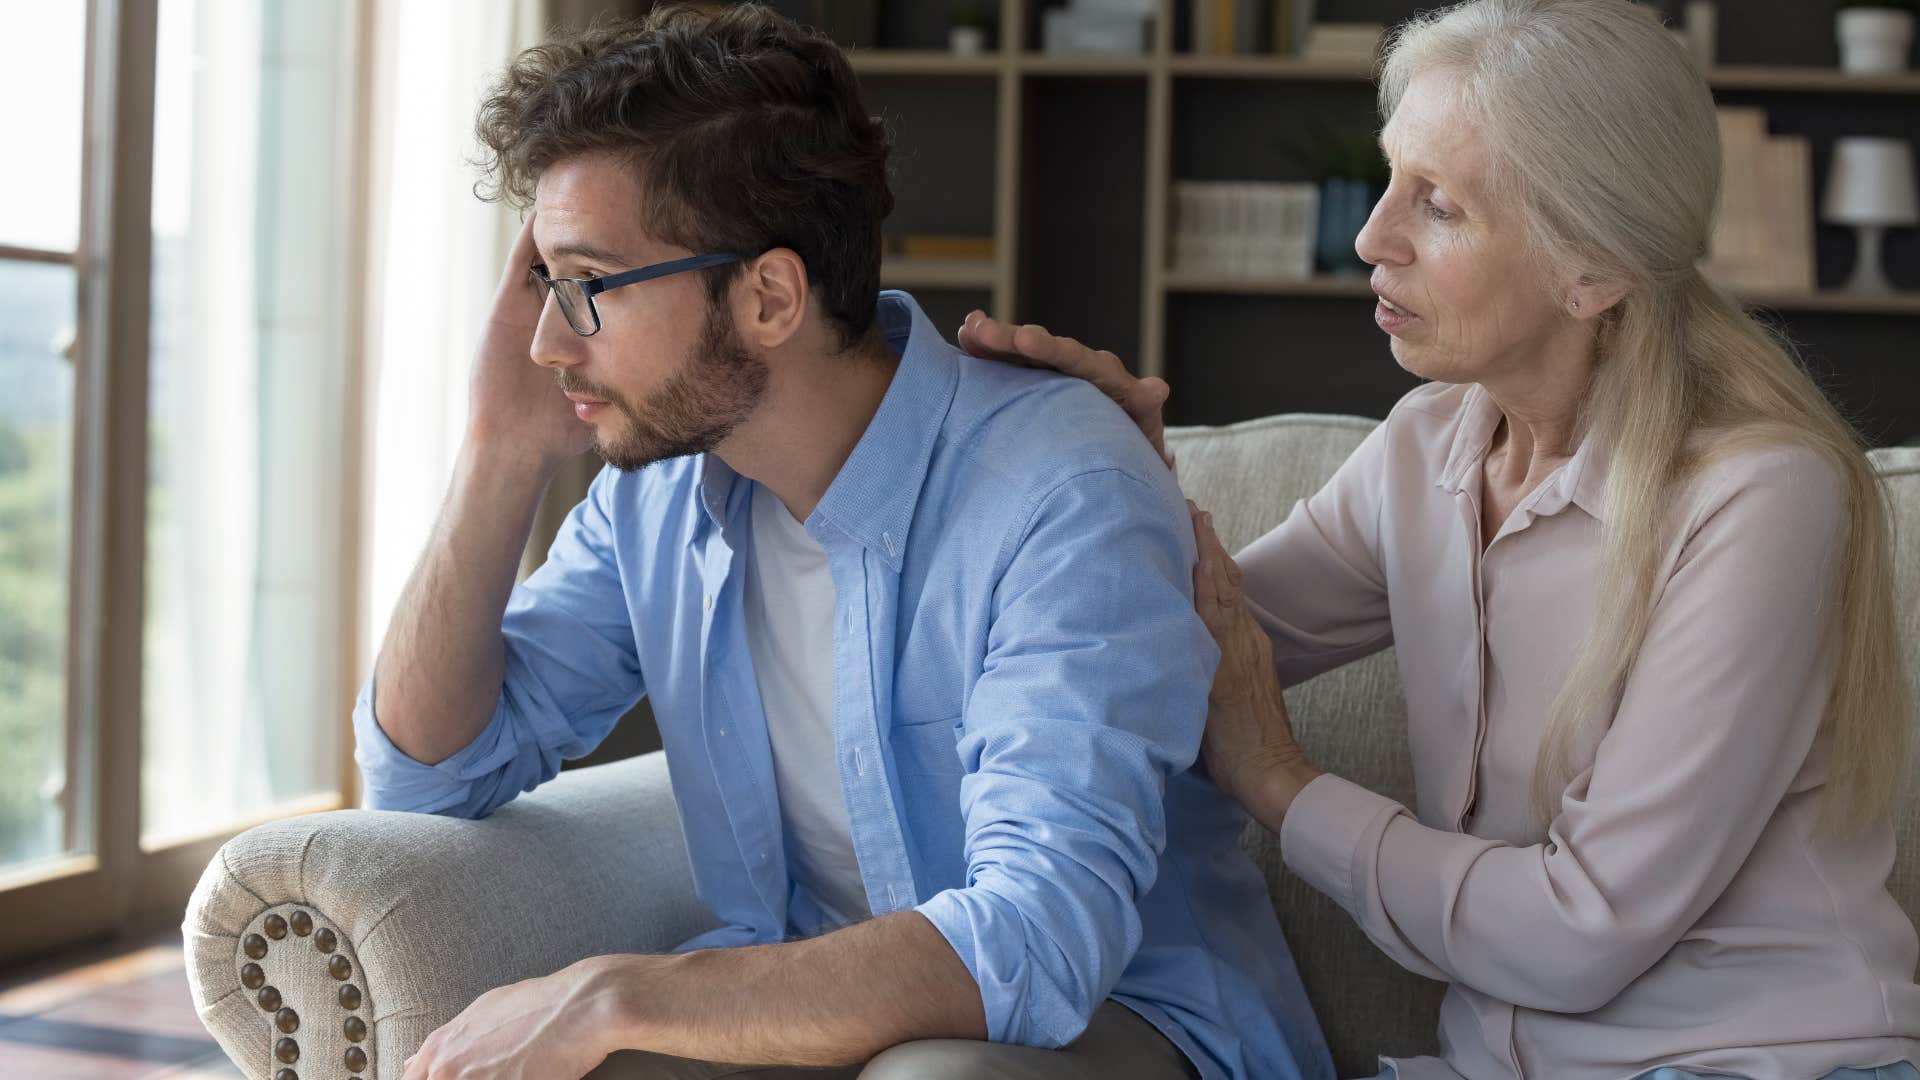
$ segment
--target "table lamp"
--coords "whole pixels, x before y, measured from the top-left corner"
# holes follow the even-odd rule
[[[1920,199],[1917,195],[1912,144],[1903,139],[1875,137],[1843,137],[1836,141],[1822,207],[1822,220],[1830,224],[1855,226],[1858,237],[1856,270],[1843,288],[1851,291],[1886,292],[1893,289],[1881,266],[1881,241],[1885,228],[1920,224]]]

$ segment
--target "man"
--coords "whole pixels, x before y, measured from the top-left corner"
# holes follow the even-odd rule
[[[480,817],[590,750],[644,692],[658,717],[700,896],[722,924],[669,956],[609,955],[484,995],[407,1062],[406,1077],[584,1075],[723,1076],[711,1062],[843,1067],[844,1076],[1323,1077],[1332,1070],[1257,873],[1236,847],[1244,816],[1190,767],[1197,756],[1216,650],[1191,605],[1192,535],[1177,487],[1125,415],[1084,383],[961,356],[904,294],[877,292],[888,145],[837,48],[764,9],[745,5],[711,17],[678,10],[553,41],[522,54],[483,106],[479,126],[498,193],[534,206],[506,267],[473,379],[473,415],[442,519],[402,598],[354,720],[372,806]],[[609,462],[533,577],[511,583],[537,501],[556,466],[592,445]]]

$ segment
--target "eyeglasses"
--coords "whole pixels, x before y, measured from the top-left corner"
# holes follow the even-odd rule
[[[609,290],[666,276],[740,260],[742,256],[735,254],[710,254],[674,260],[596,278],[552,278],[544,264],[537,264],[530,268],[530,276],[555,297],[572,330],[580,336],[592,336],[602,327],[593,296]]]

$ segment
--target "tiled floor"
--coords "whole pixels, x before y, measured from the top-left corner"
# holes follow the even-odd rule
[[[195,1015],[186,982],[182,950],[176,935],[94,949],[22,972],[0,973],[0,1078],[47,1078],[51,1080],[229,1080],[245,1076],[229,1062]]]

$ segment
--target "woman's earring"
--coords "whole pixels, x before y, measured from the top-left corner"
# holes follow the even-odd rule
[[[1574,298],[1571,303],[1572,310],[1576,312],[1580,309],[1580,303],[1578,299]]]

